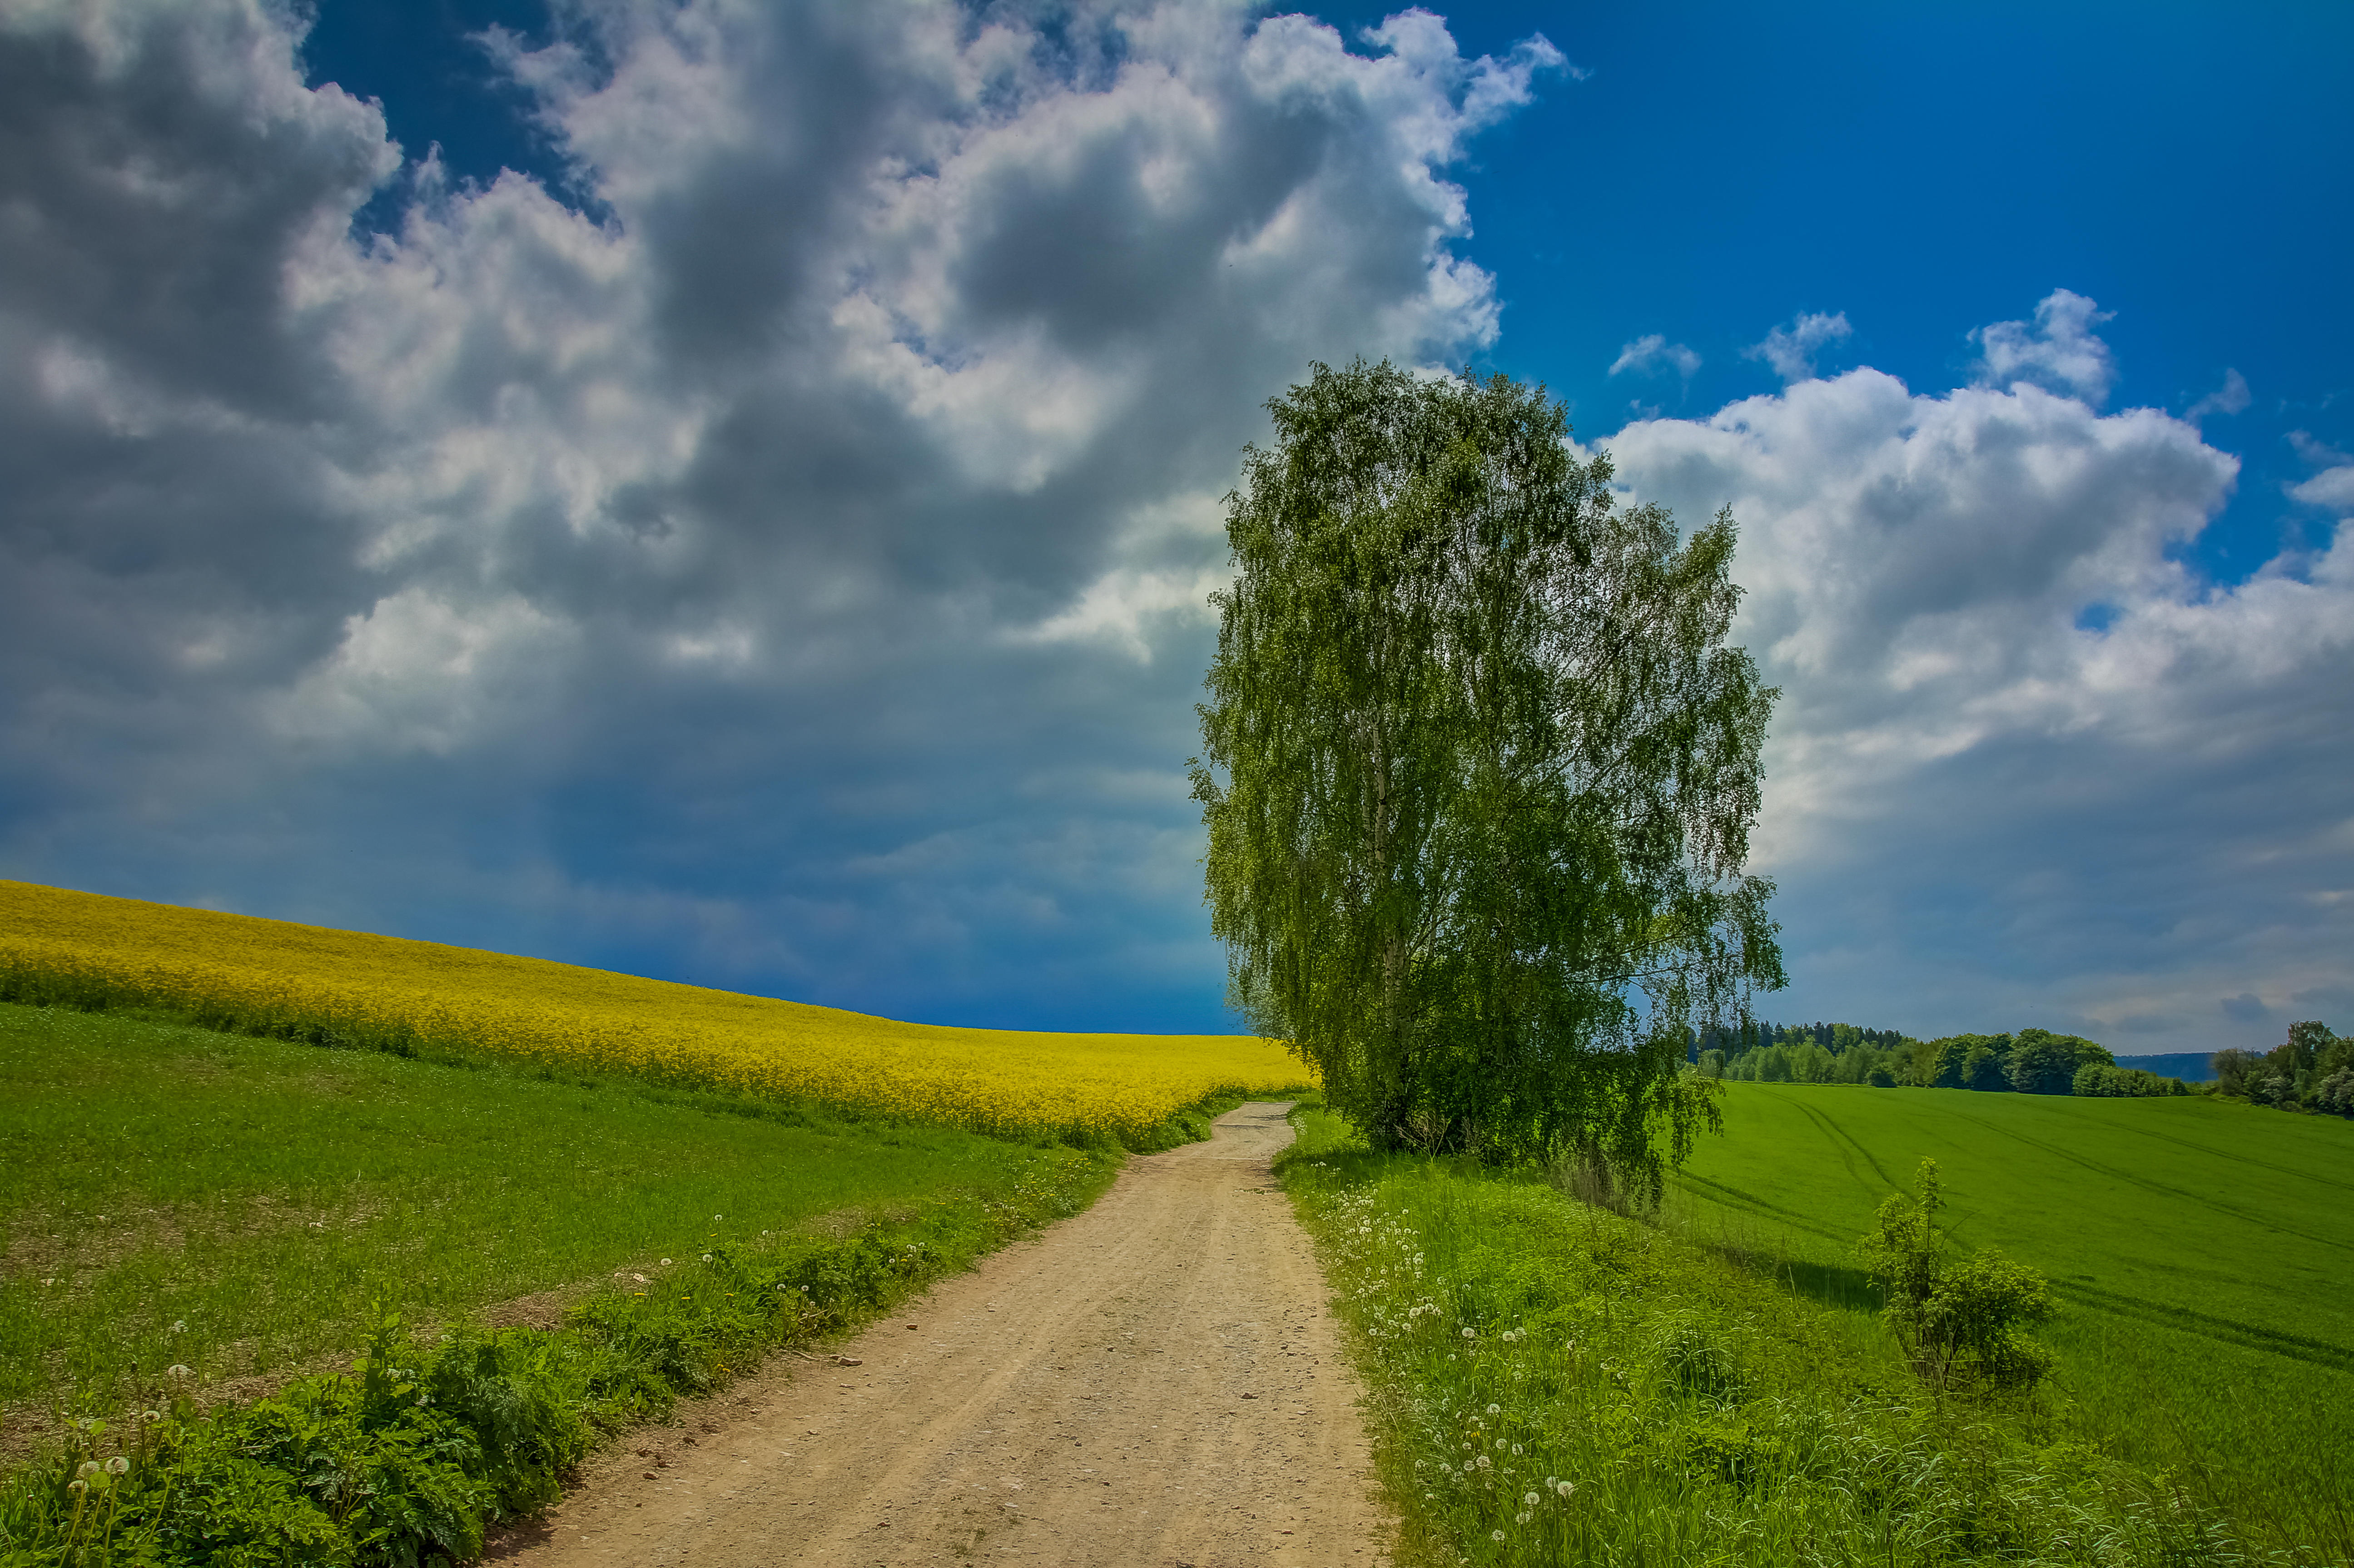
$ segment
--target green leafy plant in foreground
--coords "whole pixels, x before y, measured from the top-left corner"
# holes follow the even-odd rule
[[[1326,1111],[1297,1112],[1303,1137],[1281,1167],[1318,1243],[1369,1383],[1378,1466],[1403,1518],[1406,1562],[1440,1564],[2091,1564],[2296,1563],[2320,1559],[2254,1550],[2178,1487],[2065,1438],[2041,1394],[1995,1400],[1925,1396],[1896,1348],[1871,1319],[1819,1308],[1760,1274],[1654,1226],[1582,1202],[1545,1184],[1452,1162],[1370,1152]]]

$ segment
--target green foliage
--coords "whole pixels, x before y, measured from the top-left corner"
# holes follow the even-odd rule
[[[1388,1145],[1530,1159],[1582,1150],[1656,1190],[1663,1134],[1672,1160],[1708,1120],[1713,1100],[1679,1081],[1691,1022],[1739,1015],[1750,989],[1783,981],[1765,882],[1740,874],[1758,800],[1758,753],[1772,700],[1745,652],[1721,645],[1736,606],[1729,515],[1680,541],[1675,522],[1659,508],[1616,509],[1607,461],[1573,459],[1560,406],[1508,378],[1430,380],[1363,362],[1314,376],[1271,403],[1275,445],[1250,449],[1226,520],[1238,580],[1225,595],[1193,783],[1210,832],[1205,876],[1214,931],[1229,947],[1235,999],[1261,1032],[1287,1039],[1320,1070],[1326,1095]]]
[[[1367,1410],[1381,1477],[1404,1522],[1402,1562],[1444,1568],[1458,1565],[1869,1563],[1919,1568],[1976,1563],[2198,1567],[2288,1561],[2250,1546],[2214,1509],[2191,1500],[2177,1484],[2061,1436],[2041,1396],[1967,1403],[1925,1397],[1876,1324],[1809,1301],[1769,1254],[1746,1263],[1660,1225],[1632,1221],[1493,1168],[1372,1151],[1333,1116],[1296,1114],[1302,1139],[1278,1164],[1310,1227],[1371,1390]]]
[[[1736,1031],[1712,1030],[1700,1033],[1699,1069],[1704,1076],[1732,1081],[1917,1086],[2108,1097],[2189,1094],[2191,1088],[2179,1080],[2118,1066],[2108,1049],[2088,1040],[2031,1028],[2014,1034],[1960,1034],[1923,1042],[1892,1031],[1861,1029],[1848,1024],[1779,1025],[1761,1022]]]
[[[1988,1390],[2009,1392],[2031,1388],[2051,1369],[2051,1353],[2025,1335],[2024,1328],[2052,1316],[2052,1301],[2042,1277],[1985,1248],[1966,1259],[1955,1258],[1938,1213],[1944,1203],[1935,1160],[1922,1159],[1915,1198],[1893,1193],[1881,1204],[1874,1231],[1864,1237],[1861,1248],[1872,1279],[1887,1298],[1883,1315],[1916,1374],[1935,1392]]]
[[[2182,1080],[2137,1069],[2089,1062],[2075,1070],[2070,1092],[2080,1097],[2108,1097],[2163,1096],[2186,1096],[2192,1092],[2189,1085]]]
[[[1938,1161],[1949,1202],[1938,1217],[1967,1247],[1991,1246],[2043,1274],[2059,1313],[2037,1333],[2054,1362],[2038,1394],[2062,1433],[2147,1473],[2167,1475],[2251,1540],[2304,1563],[2343,1564],[2354,1555],[2354,1302],[2345,1261],[2354,1251],[2354,1127],[2327,1117],[2291,1117],[2204,1095],[2115,1098],[1926,1090],[1882,1095],[1741,1083],[1724,1092],[1725,1138],[1707,1139],[1678,1178],[1665,1207],[1671,1221],[1732,1255],[1770,1259],[1797,1287],[1877,1339],[1882,1298],[1857,1266],[1853,1242],[1923,1152]],[[2281,1463],[2278,1434],[2299,1433],[2297,1461]]]
[[[2285,1044],[2264,1054],[2232,1048],[2219,1052],[2212,1056],[2216,1093],[2284,1109],[2308,1111],[2340,1117],[2354,1117],[2354,1037],[2337,1037],[2322,1021],[2301,1021],[2291,1025]]]

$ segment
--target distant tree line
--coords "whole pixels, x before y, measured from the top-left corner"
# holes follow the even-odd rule
[[[2216,1075],[2212,1092],[2277,1107],[2354,1118],[2354,1037],[2336,1036],[2321,1020],[2293,1022],[2285,1044],[2266,1053],[2231,1048],[2215,1054],[2211,1062]]]
[[[1994,1092],[2118,1097],[2185,1095],[2192,1090],[2179,1079],[2118,1065],[2112,1053],[2095,1042],[2035,1028],[2002,1034],[1958,1034],[1923,1042],[1893,1030],[1866,1029],[1846,1023],[1778,1024],[1760,1021],[1744,1028],[1707,1030],[1692,1039],[1692,1059],[1702,1075],[1733,1081],[1837,1083],[1878,1086],[1944,1087]]]

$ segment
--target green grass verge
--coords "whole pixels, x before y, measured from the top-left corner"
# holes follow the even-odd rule
[[[543,1506],[594,1442],[753,1364],[766,1350],[843,1330],[1029,1227],[1078,1211],[1111,1180],[1115,1152],[1003,1141],[952,1129],[838,1120],[805,1107],[733,1101],[623,1082],[591,1087],[471,1066],[248,1038],[115,1015],[0,1006],[0,1213],[8,1250],[0,1288],[0,1368],[16,1419],[47,1404],[72,1414],[61,1439],[0,1485],[0,1563],[409,1563],[473,1555],[486,1526]],[[474,1326],[484,1307],[551,1290],[571,1302],[556,1331]],[[275,1380],[329,1357],[336,1363],[259,1399],[219,1399],[235,1379]]]
[[[808,1107],[739,1102],[621,1081],[591,1087],[503,1072],[249,1038],[108,1015],[0,1005],[0,1230],[7,1249],[0,1295],[0,1406],[43,1403],[111,1412],[132,1384],[176,1361],[214,1381],[271,1374],[360,1343],[379,1304],[419,1322],[458,1317],[516,1298],[608,1282],[615,1269],[658,1275],[663,1256],[690,1258],[722,1243],[756,1251],[818,1221],[837,1231],[946,1194],[1005,1204],[1068,1180],[1073,1150],[1020,1145],[950,1128],[835,1119]]]
[[[1301,1139],[1278,1165],[1317,1243],[1368,1383],[1378,1467],[1403,1519],[1405,1560],[1419,1564],[1696,1564],[2216,1563],[2325,1559],[2255,1549],[2183,1489],[2074,1439],[2052,1400],[1983,1404],[1926,1399],[1872,1321],[1791,1290],[1780,1277],[1667,1230],[1580,1203],[1542,1182],[1454,1164],[1369,1153],[1325,1110],[1295,1111]]]
[[[1727,1136],[1703,1139],[1676,1187],[1671,1212],[1694,1239],[1782,1260],[1785,1279],[1814,1298],[1861,1319],[1877,1310],[1852,1249],[1879,1202],[1927,1155],[1940,1162],[1956,1235],[1970,1245],[1993,1245],[2047,1274],[2063,1309],[2040,1336],[2055,1351],[2068,1427],[2083,1439],[2147,1470],[2167,1473],[2259,1540],[2318,1545],[2335,1561],[2354,1560],[2354,1124],[2210,1098],[2123,1099],[1734,1083],[1723,1098]]]

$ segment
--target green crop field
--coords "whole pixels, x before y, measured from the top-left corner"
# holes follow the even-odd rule
[[[1733,1083],[1724,1095],[1726,1137],[1703,1139],[1676,1188],[1671,1214],[1689,1234],[1729,1250],[1784,1259],[1783,1277],[1802,1292],[1861,1314],[1873,1309],[1853,1246],[1886,1194],[1909,1184],[1923,1155],[1939,1161],[1956,1240],[2001,1251],[2046,1273],[2062,1308],[2041,1336],[2056,1351],[2068,1421],[2114,1456],[2177,1477],[2274,1539],[2354,1541],[2354,1124],[2200,1097],[2131,1099]]]
[[[920,1204],[959,1200],[1014,1209],[1057,1192],[1080,1203],[1110,1177],[1108,1159],[1066,1149],[1029,1147],[951,1128],[841,1120],[800,1107],[734,1102],[615,1080],[601,1086],[233,1035],[115,1015],[0,1005],[0,1399],[7,1448],[21,1453],[58,1409],[110,1413],[172,1362],[191,1365],[206,1381],[261,1383],[363,1342],[379,1305],[425,1324],[545,1291],[573,1298],[621,1270],[660,1277],[666,1256],[684,1265],[718,1244],[756,1252],[814,1224],[833,1233]]]

